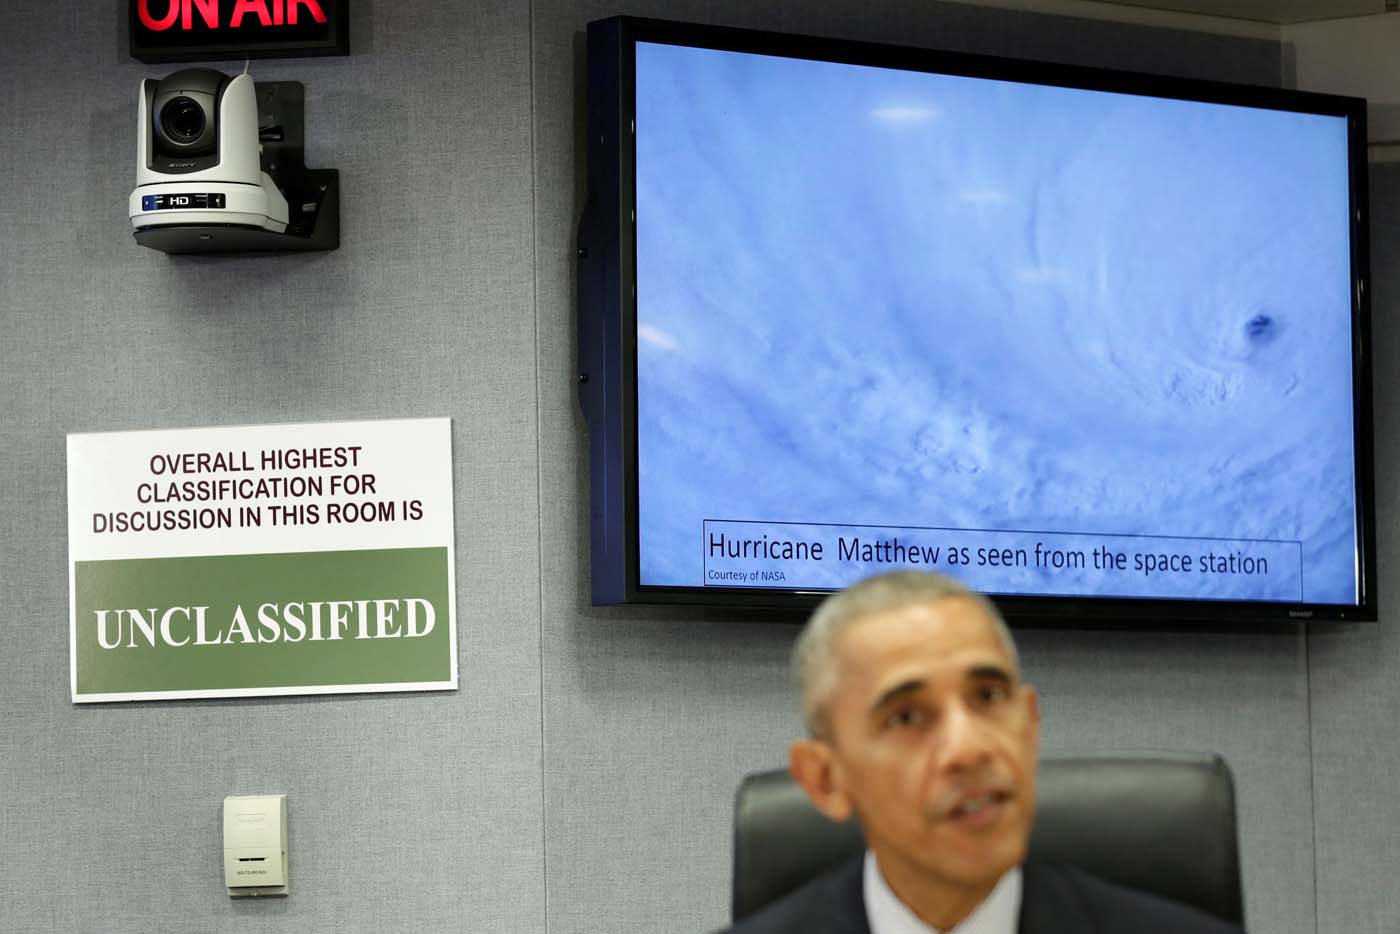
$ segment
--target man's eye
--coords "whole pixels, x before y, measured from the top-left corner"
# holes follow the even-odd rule
[[[978,686],[975,693],[976,698],[982,705],[992,705],[1008,699],[1010,695],[1009,689],[1004,685],[996,683],[991,683]]]
[[[902,728],[909,728],[921,725],[924,721],[924,715],[922,710],[916,707],[896,709],[890,716],[888,721],[891,726]]]

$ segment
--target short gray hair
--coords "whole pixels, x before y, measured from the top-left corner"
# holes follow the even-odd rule
[[[1013,638],[999,611],[989,599],[953,578],[939,573],[904,570],[873,576],[829,597],[818,606],[799,636],[792,653],[792,671],[798,688],[804,720],[810,735],[823,739],[829,732],[824,706],[834,682],[834,646],[841,631],[856,620],[882,612],[956,598],[969,600],[980,606],[988,614],[1013,666],[1013,671],[1019,673],[1019,660]]]

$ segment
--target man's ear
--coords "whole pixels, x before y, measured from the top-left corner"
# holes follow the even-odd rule
[[[845,790],[840,768],[834,757],[833,749],[828,742],[819,739],[805,738],[794,741],[789,750],[789,770],[796,782],[800,785],[816,807],[827,817],[836,822],[845,822],[853,813],[853,805]]]

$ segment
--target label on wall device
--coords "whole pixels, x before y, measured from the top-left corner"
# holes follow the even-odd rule
[[[450,419],[435,418],[76,434],[67,436],[71,691],[74,702],[456,689],[454,532]]]
[[[254,58],[348,54],[349,17],[346,0],[128,0],[130,53],[137,60],[149,63]]]

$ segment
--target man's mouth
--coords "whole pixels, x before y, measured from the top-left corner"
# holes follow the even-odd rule
[[[945,812],[945,818],[956,823],[969,826],[981,826],[995,821],[1001,814],[1007,802],[1013,797],[1010,791],[999,789],[988,789],[965,796]]]

